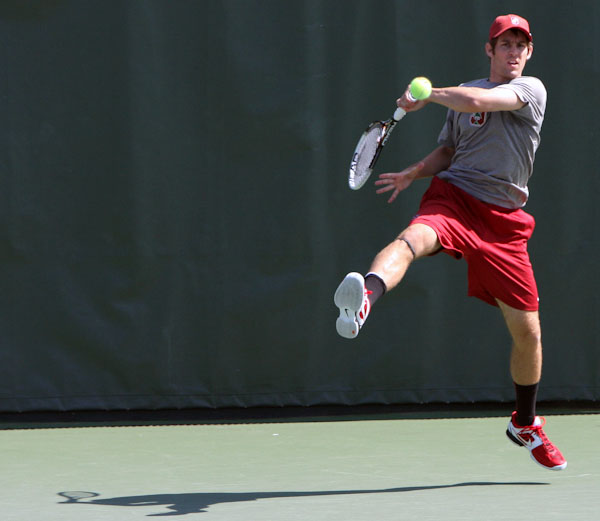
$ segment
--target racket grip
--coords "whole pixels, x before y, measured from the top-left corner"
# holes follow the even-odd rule
[[[406,115],[406,111],[403,108],[399,107],[395,110],[393,117],[393,118],[395,121],[399,121]]]
[[[407,99],[413,103],[417,102],[418,100],[415,98],[413,96],[410,91],[409,89],[406,93],[406,97],[409,98]]]
[[[400,120],[406,115],[406,111],[400,107],[398,107],[395,112],[393,118],[396,122]],[[406,94],[406,95],[409,101],[413,103],[417,101],[408,90]]]

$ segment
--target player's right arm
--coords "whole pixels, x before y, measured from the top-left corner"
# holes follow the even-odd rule
[[[433,88],[429,98],[419,101],[412,101],[408,95],[408,89],[397,101],[397,105],[407,112],[413,112],[421,109],[429,103],[435,103],[455,111],[468,113],[481,112],[511,111],[521,109],[525,104],[514,91],[500,86],[489,89],[477,87],[461,86],[451,87]]]
[[[521,109],[526,103],[520,99],[514,91],[507,89],[494,87],[490,89],[475,87],[460,86],[458,87],[448,87],[436,89],[432,89],[432,93],[427,101],[436,103],[444,106],[457,112],[464,112],[468,113],[479,112],[511,111]]]
[[[438,147],[422,160],[397,173],[383,173],[379,175],[379,179],[374,184],[381,187],[375,191],[378,195],[384,193],[394,190],[388,201],[389,204],[394,201],[400,192],[409,187],[415,179],[430,177],[436,175],[449,167],[455,151],[454,148],[443,146]]]

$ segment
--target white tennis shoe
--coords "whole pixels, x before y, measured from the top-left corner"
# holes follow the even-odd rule
[[[527,426],[519,426],[516,421],[516,412],[513,412],[506,433],[510,440],[517,445],[522,446],[528,449],[533,460],[543,467],[552,470],[562,470],[567,467],[567,462],[556,446],[552,444],[543,430],[545,423],[545,418],[536,416],[533,425]]]
[[[336,329],[339,335],[345,338],[351,339],[357,336],[361,327],[363,326],[370,311],[371,306],[368,297],[369,291],[366,290],[363,276],[355,272],[350,272],[340,284],[337,289],[334,296],[334,303],[340,309],[340,314],[336,322]]]

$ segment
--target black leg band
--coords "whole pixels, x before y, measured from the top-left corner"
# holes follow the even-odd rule
[[[416,253],[415,250],[409,241],[403,237],[399,237],[396,239],[405,242],[411,252],[413,256],[413,261],[416,257]]]

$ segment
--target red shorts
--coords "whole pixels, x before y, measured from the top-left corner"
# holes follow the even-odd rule
[[[527,249],[527,242],[534,230],[535,222],[533,217],[521,209],[512,210],[482,202],[450,183],[434,177],[429,188],[423,196],[418,213],[411,222],[429,225],[436,233],[444,251],[458,259],[464,257],[468,264],[468,295],[479,298],[488,303],[497,306],[496,299],[516,309],[530,311],[538,310],[539,302],[537,287]]]

